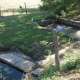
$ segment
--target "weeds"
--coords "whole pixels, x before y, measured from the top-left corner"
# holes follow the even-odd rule
[[[26,15],[24,13],[23,15],[14,15],[14,16],[8,16],[3,18],[2,20],[0,20],[0,51],[4,51],[5,50],[6,51],[6,50],[10,50],[11,48],[10,47],[15,47],[18,49],[22,52],[30,56],[35,60],[40,60],[40,59],[44,59],[45,57],[54,53],[54,44],[53,44],[53,36],[51,32],[45,30],[43,30],[38,27],[38,25],[35,25],[35,24],[31,24],[31,18],[33,18],[34,19],[34,21],[38,21],[38,20],[41,20],[44,19],[46,17],[42,16],[42,14],[31,13]],[[59,41],[59,45],[61,49],[61,46],[63,46],[62,48],[65,47],[67,45],[66,42],[69,42],[70,43],[72,40],[69,36],[67,36],[64,33],[58,33],[58,41]],[[65,42],[65,44],[62,44],[63,42]],[[40,57],[38,57],[39,55]],[[65,46],[62,45],[65,45]],[[6,48],[4,49],[4,48]]]
[[[67,62],[66,63],[66,68],[69,70],[71,70],[77,67],[78,63],[77,64],[77,60],[73,59]]]
[[[65,77],[64,74],[68,73],[69,73],[70,76],[70,71],[76,71],[74,69],[80,68],[79,65],[80,67],[80,47],[79,49],[80,44],[78,44],[73,47],[75,48],[68,50],[70,51],[65,52],[65,53],[61,59],[60,60],[60,65],[61,71],[60,75],[58,71],[57,73],[56,67],[52,65],[50,66],[46,69],[44,71],[41,75],[40,78],[40,80],[64,80],[63,77]],[[65,73],[65,72],[66,72],[66,73]]]

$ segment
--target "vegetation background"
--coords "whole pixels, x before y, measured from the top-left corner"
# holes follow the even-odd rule
[[[52,39],[52,33],[47,31],[43,30],[40,29],[39,26],[32,24],[31,23],[31,18],[34,18],[36,20],[40,20],[42,19],[44,15],[42,17],[42,13],[41,15],[36,13],[35,15],[33,12],[33,10],[31,13],[26,15],[26,14],[19,15],[21,14],[9,16],[8,15],[5,17],[1,18],[0,23],[0,47],[1,45],[0,49],[4,49],[5,48],[4,46],[10,47],[12,46],[16,46],[12,48],[20,47],[18,48],[23,51],[27,51],[29,53],[26,53],[32,56],[36,59],[38,55],[39,56],[44,54],[43,53],[51,54],[51,50],[52,51],[50,46],[53,46]],[[80,7],[79,9],[80,5],[79,7],[80,3],[80,0],[40,0],[42,1],[38,0],[18,0],[20,1],[16,0],[0,0],[0,5],[2,10],[7,10],[11,8],[12,9],[19,9],[19,6],[22,6],[24,9],[25,5],[24,7],[24,1],[26,4],[27,8],[38,8],[38,5],[41,4],[42,6],[40,8],[41,10],[45,10],[49,12],[49,16],[48,14],[47,18],[52,18],[52,17],[54,18],[60,16],[68,18],[67,17],[71,18],[70,17],[72,16],[73,18],[75,14],[76,16],[77,14],[78,18],[79,18],[78,14],[75,13],[78,11],[80,12]],[[53,80],[50,78],[53,78],[55,80],[54,78],[57,77],[59,78],[57,80],[63,80],[59,77],[66,78],[67,75],[71,77],[75,75],[76,72],[80,76],[80,68],[79,66],[77,67],[78,64],[77,65],[76,60],[71,60],[70,62],[66,62],[64,68],[72,69],[75,70],[72,68],[76,67],[78,68],[79,69],[75,71],[75,73],[73,72],[71,70],[71,73],[69,72],[61,74],[61,75],[56,72],[58,70],[54,71],[54,69],[55,69],[53,65],[50,66],[48,70],[41,75],[41,79],[39,80]],[[71,44],[71,40],[70,37],[67,36],[62,33],[60,33],[59,35],[58,33],[59,42],[64,44],[63,42],[67,42],[67,44]],[[73,52],[69,52],[71,53],[71,59],[73,56]],[[36,9],[34,12],[38,12]],[[79,51],[76,51],[80,53],[80,48]],[[64,47],[66,46],[64,45],[63,45]],[[33,56],[34,54],[36,56]],[[64,54],[63,58],[65,56]],[[79,80],[80,80],[80,78],[79,76]],[[74,79],[76,80],[78,78]],[[55,73],[54,75],[52,74]],[[35,53],[36,51],[36,55]],[[79,70],[79,74],[78,72]],[[43,1],[43,4],[42,3]],[[63,75],[64,74],[66,75]],[[71,74],[73,75],[70,75]]]

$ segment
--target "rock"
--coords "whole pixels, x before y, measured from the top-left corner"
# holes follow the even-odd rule
[[[42,68],[38,68],[36,69],[32,71],[31,70],[31,74],[35,75],[36,76],[40,76],[41,72],[42,74],[43,69]]]
[[[46,26],[54,23],[56,21],[52,19],[48,19],[46,20],[36,22],[41,26]]]
[[[65,24],[67,24],[73,26],[80,27],[80,21],[76,21],[69,19],[71,20],[63,18],[60,18],[59,17],[58,22]]]

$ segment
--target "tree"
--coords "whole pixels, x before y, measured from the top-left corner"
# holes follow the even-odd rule
[[[55,12],[58,14],[59,13],[63,10],[67,13],[75,8],[75,7],[80,5],[80,0],[41,0],[43,3],[42,8],[45,10],[47,10]],[[47,8],[44,8],[45,7]]]

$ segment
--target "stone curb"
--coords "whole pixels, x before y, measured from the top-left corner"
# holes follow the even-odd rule
[[[39,68],[36,69],[32,71],[31,70],[31,74],[35,75],[36,76],[40,76],[40,75],[43,71],[45,69]]]
[[[38,21],[37,24],[41,26],[45,26],[55,23],[55,20],[51,19],[46,19],[48,20]]]
[[[60,18],[59,17],[58,22],[69,25],[74,26],[80,27],[80,21],[75,21],[70,19]]]

